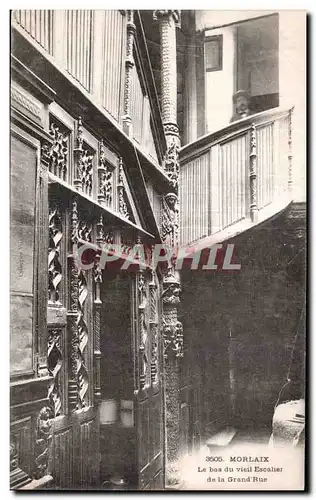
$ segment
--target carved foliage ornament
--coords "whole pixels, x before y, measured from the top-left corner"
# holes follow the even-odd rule
[[[69,153],[69,133],[61,131],[59,126],[52,122],[50,125],[50,129],[49,132],[53,140],[53,143],[50,149],[49,155],[50,159],[49,164],[49,170],[55,175],[59,177],[63,180],[67,180],[68,155]]]
[[[164,304],[170,304],[175,305],[180,303],[180,294],[181,288],[180,284],[174,281],[169,283],[165,284],[165,288],[162,294],[162,299]]]

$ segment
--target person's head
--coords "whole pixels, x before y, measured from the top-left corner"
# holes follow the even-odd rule
[[[248,93],[249,92],[243,91],[245,90],[240,90],[234,94],[233,99],[234,101],[236,114],[240,116],[241,117],[248,116],[249,112],[250,97]]]

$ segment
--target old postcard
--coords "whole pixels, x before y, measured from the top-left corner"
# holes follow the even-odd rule
[[[10,232],[11,241],[10,488],[16,490],[193,490],[281,490],[302,491],[305,487],[306,241],[306,101],[306,15],[305,11],[225,10],[11,10],[11,103]]]

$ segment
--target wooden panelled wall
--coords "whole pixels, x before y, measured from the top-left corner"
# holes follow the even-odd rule
[[[126,49],[126,11],[113,10],[14,10],[12,14],[13,21],[25,30],[45,51],[55,58],[57,64],[68,71],[110,114],[120,126],[122,121]],[[151,125],[151,112],[149,98],[141,68],[141,58],[135,48],[134,53],[135,66],[132,71],[131,100],[131,115],[133,127],[133,137],[153,159],[157,160],[156,148]]]
[[[101,389],[98,368],[99,345],[98,334],[96,288],[98,283],[92,270],[86,271],[77,269],[72,251],[74,241],[100,244],[124,241],[124,231],[117,233],[103,215],[102,207],[109,207],[128,220],[131,215],[123,163],[118,154],[86,130],[80,118],[76,119],[52,102],[49,109],[15,82],[12,85],[12,107],[32,117],[33,126],[28,133],[18,126],[13,125],[11,179],[12,210],[11,215],[12,278],[11,283],[11,419],[11,487],[20,486],[51,471],[54,488],[84,488],[99,484],[99,442],[97,404]],[[33,135],[33,130],[45,137],[45,143]],[[50,446],[52,460],[48,462]]]
[[[62,96],[55,102],[55,93],[33,74],[32,88],[29,82],[31,72],[13,56],[13,70],[24,68],[18,83],[12,79],[12,115],[18,124],[13,126],[11,175],[13,274],[12,284],[11,417],[11,487],[17,487],[47,473],[53,489],[84,489],[100,485],[99,465],[100,453],[104,452],[101,471],[104,475],[125,474],[142,488],[162,488],[164,483],[163,443],[162,342],[159,332],[162,312],[160,303],[161,279],[154,273],[123,278],[113,293],[113,283],[96,269],[82,270],[75,266],[74,244],[91,243],[94,247],[113,242],[129,247],[135,244],[137,233],[133,223],[137,217],[132,188],[137,189],[127,176],[119,144],[109,144],[97,132],[87,128],[85,121],[62,106]],[[117,399],[119,420],[115,435],[103,420],[103,431],[100,440],[99,403]],[[147,187],[158,223],[160,218],[161,197],[149,179]],[[109,448],[114,445],[114,462],[108,467]],[[72,70],[83,77],[83,61]],[[122,346],[119,352],[109,348],[112,341]],[[82,15],[81,20],[89,25],[89,18]],[[121,443],[121,450],[115,450],[115,443]],[[101,385],[100,363],[104,373]],[[40,85],[45,89],[40,92],[35,85]],[[117,365],[126,368],[117,371]],[[48,102],[48,92],[53,95]],[[104,354],[101,362],[101,347]]]

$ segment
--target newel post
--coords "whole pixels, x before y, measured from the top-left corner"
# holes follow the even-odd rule
[[[161,99],[162,117],[167,146],[163,166],[170,183],[170,191],[162,198],[161,235],[162,241],[173,249],[179,245],[179,210],[178,206],[179,158],[180,141],[177,120],[177,77],[176,54],[176,27],[179,26],[180,14],[178,10],[156,10],[153,18],[159,22],[161,62]],[[170,264],[164,276],[162,297],[163,309],[163,322],[162,331],[164,351],[165,416],[166,472],[166,487],[177,487],[180,482],[179,468],[180,450],[180,384],[179,361],[183,354],[183,330],[182,325],[178,320],[178,309],[180,301],[180,280],[173,261]]]

